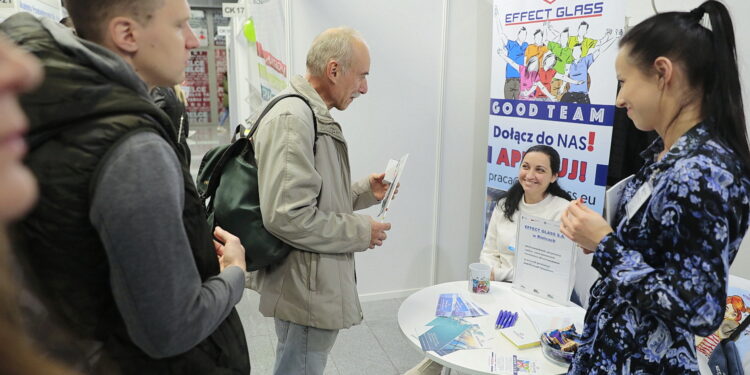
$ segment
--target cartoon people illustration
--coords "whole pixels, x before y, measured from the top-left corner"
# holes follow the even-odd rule
[[[546,51],[542,59],[543,66],[540,67],[540,59],[535,55],[531,56],[526,65],[520,65],[509,58],[502,48],[498,52],[501,58],[505,60],[507,64],[519,71],[519,87],[520,93],[518,99],[523,100],[543,100],[552,101],[556,100],[555,96],[551,93],[551,86],[553,79],[568,83],[571,85],[580,85],[585,82],[574,79],[559,73],[553,68],[555,61],[555,57],[550,51]]]
[[[742,312],[749,313],[750,309],[746,308],[744,301],[741,296],[734,295],[727,297],[725,314],[722,323],[716,333],[720,339],[725,339],[729,337],[739,325],[742,320]]]
[[[533,35],[533,43],[529,44],[525,52],[525,63],[528,63],[528,60],[533,56],[537,56],[537,59],[541,60],[545,52],[547,52],[548,48],[544,39],[544,33],[541,29],[537,29]]]
[[[553,36],[548,43],[548,48],[555,56],[555,60],[554,68],[558,74],[566,75],[566,67],[573,62],[572,49],[567,47],[569,36],[569,29],[567,26],[560,32],[555,31],[552,27],[550,23],[547,23],[547,34]],[[558,102],[564,93],[565,86],[563,81],[559,79],[553,79],[551,84],[550,91]],[[552,39],[557,39],[557,41],[553,41]]]
[[[502,49],[507,56],[502,56],[513,62],[516,66],[526,64],[525,53],[529,43],[526,42],[527,32],[525,27],[521,27],[516,36],[516,40],[511,40],[504,34],[500,19],[496,22],[498,35],[501,41],[501,46],[498,50],[498,54]],[[506,67],[504,91],[504,95],[505,99],[518,99],[520,94],[520,73],[516,67],[509,63]],[[495,18],[499,17],[499,10],[495,6]]]
[[[505,52],[506,50],[501,48],[498,52],[501,58],[505,60],[509,66],[511,66],[519,72],[519,92],[518,99],[523,100],[532,100],[536,97],[535,92],[538,87],[536,84],[540,82],[539,71],[539,58],[535,55],[530,57],[526,65],[519,64],[511,59]]]
[[[589,24],[583,20],[578,27],[578,34],[574,36],[569,36],[567,42],[567,47],[572,49],[575,45],[580,44],[582,52],[582,57],[586,57],[589,53],[589,50],[597,45],[598,41],[587,37],[589,29]]]
[[[572,79],[583,83],[571,85],[568,91],[561,97],[560,101],[565,102],[590,104],[589,92],[588,71],[590,67],[598,57],[603,52],[612,45],[614,41],[622,35],[622,30],[617,31],[617,37],[612,37],[612,29],[607,29],[604,37],[604,41],[597,46],[589,49],[587,55],[583,56],[583,45],[579,43],[572,47],[572,52],[573,62],[566,67],[567,75]]]
[[[537,84],[536,97],[548,101],[556,101],[557,92],[563,87],[563,82],[566,82],[572,85],[579,85],[585,83],[582,81],[577,81],[557,71],[554,67],[557,61],[556,57],[551,50],[544,53],[542,60],[542,66],[539,71],[539,81]],[[559,82],[555,87],[555,82]]]
[[[727,296],[724,318],[717,331],[706,337],[696,337],[696,349],[708,357],[720,341],[726,339],[736,330],[743,318],[742,313],[750,313],[750,308],[747,308],[742,296],[736,295]]]
[[[614,43],[622,34],[622,30],[607,29],[604,35],[598,40],[587,37],[590,26],[585,20],[579,24],[576,35],[570,35],[570,28],[566,27],[559,32],[554,29],[549,21],[545,22],[542,27],[534,31],[532,44],[526,41],[527,29],[523,26],[517,31],[515,40],[511,40],[503,30],[502,20],[497,19],[496,26],[501,45],[497,50],[498,55],[506,62],[506,70],[504,90],[504,99],[556,101],[574,103],[590,104],[589,90],[591,83],[589,69],[596,59]],[[495,16],[499,18],[499,9],[495,7]]]

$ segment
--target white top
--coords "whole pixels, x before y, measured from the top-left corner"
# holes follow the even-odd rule
[[[506,199],[500,199],[492,214],[480,256],[480,262],[491,266],[495,281],[505,281],[512,282],[514,277],[515,251],[519,212],[548,220],[559,221],[562,213],[570,202],[562,198],[549,194],[541,201],[534,204],[526,204],[522,198],[519,204],[519,209],[514,213],[511,222],[505,216],[501,207]]]

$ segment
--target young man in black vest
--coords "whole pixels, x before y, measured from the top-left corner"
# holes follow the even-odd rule
[[[214,241],[186,162],[177,151],[177,134],[167,115],[156,107],[147,94],[153,86],[169,86],[182,82],[190,51],[199,44],[188,24],[190,9],[186,0],[67,0],[68,10],[82,40],[50,20],[39,20],[24,12],[9,18],[0,27],[11,39],[37,56],[44,65],[46,79],[40,88],[22,98],[22,105],[29,116],[29,153],[26,161],[39,180],[40,193],[39,205],[14,229],[17,253],[38,293],[78,341],[89,345],[91,356],[85,360],[92,368],[106,362],[110,368],[98,372],[132,374],[248,374],[250,369],[245,336],[234,306],[241,298],[244,285],[244,249],[236,237],[218,228],[212,235],[224,244]]]

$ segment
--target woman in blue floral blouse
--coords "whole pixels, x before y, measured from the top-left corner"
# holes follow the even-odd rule
[[[569,374],[698,374],[694,335],[706,336],[718,329],[724,314],[729,267],[748,228],[750,181],[747,176],[750,159],[735,50],[733,27],[727,8],[717,1],[707,1],[691,12],[672,12],[655,15],[630,30],[621,40],[616,69],[621,88],[616,105],[625,109],[639,130],[655,130],[660,137],[641,154],[646,163],[625,187],[611,227],[602,217],[581,203],[573,202],[563,214],[561,231],[588,252],[594,252],[592,265],[601,275],[592,287],[581,344],[569,370]]]

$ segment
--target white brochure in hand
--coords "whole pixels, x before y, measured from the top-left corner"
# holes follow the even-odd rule
[[[385,219],[390,203],[393,198],[409,154],[406,154],[397,161],[393,159],[389,160],[385,173],[384,182],[390,183],[390,185],[381,204],[381,209],[377,217],[382,221]]]

